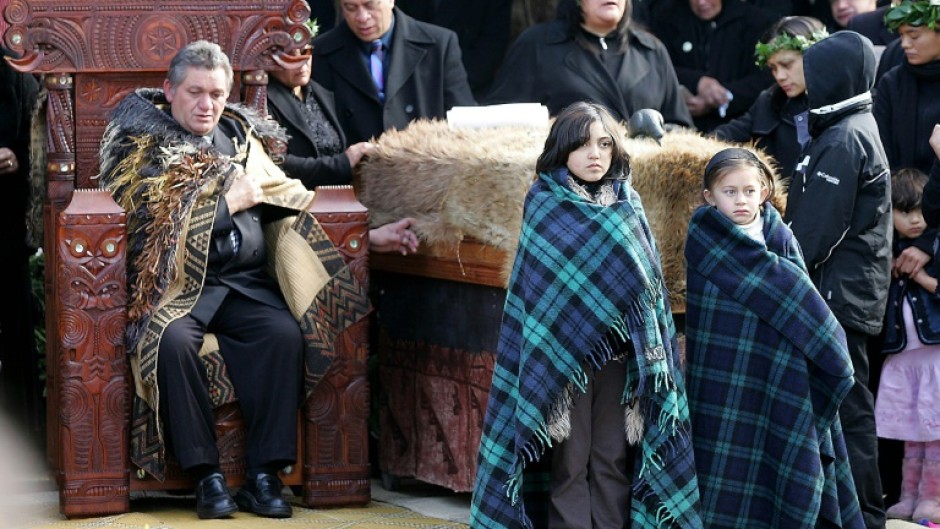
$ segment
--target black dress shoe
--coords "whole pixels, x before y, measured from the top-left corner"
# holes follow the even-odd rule
[[[253,478],[249,478],[235,496],[235,501],[242,510],[253,512],[261,516],[273,518],[287,518],[292,516],[292,507],[282,496],[282,490],[283,486],[276,474],[260,473]]]
[[[226,485],[224,477],[219,473],[213,473],[199,481],[196,486],[196,509],[199,519],[212,519],[228,517],[238,511],[238,507],[232,498]]]

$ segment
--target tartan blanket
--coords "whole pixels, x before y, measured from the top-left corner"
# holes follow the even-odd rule
[[[533,481],[525,482],[524,467],[538,462],[552,442],[546,424],[550,409],[569,382],[582,392],[588,378],[584,368],[597,369],[623,350],[622,344],[629,339],[636,353],[627,357],[628,373],[624,384],[623,401],[628,406],[639,401],[644,429],[637,443],[632,489],[631,519],[633,529],[652,527],[701,528],[697,512],[698,488],[694,472],[684,382],[679,370],[674,327],[662,277],[658,253],[639,197],[627,180],[613,183],[617,199],[609,206],[600,206],[579,196],[567,185],[568,170],[539,175],[526,197],[522,229],[504,309],[471,506],[472,528],[532,528],[523,493],[532,489]]]
[[[763,223],[764,244],[754,240],[713,207],[703,206],[691,216],[685,252],[688,281],[686,369],[697,473],[701,492],[701,515],[707,528],[761,527],[771,529],[827,527],[864,528],[838,417],[838,407],[853,384],[853,371],[845,342],[844,332],[808,277],[799,246],[777,211],[769,204],[764,206]]]

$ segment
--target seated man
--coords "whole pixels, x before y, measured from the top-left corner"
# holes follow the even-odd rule
[[[181,466],[196,482],[196,511],[200,518],[226,518],[240,507],[266,517],[291,517],[291,506],[283,497],[277,471],[296,462],[297,410],[302,394],[323,372],[311,373],[310,366],[328,366],[333,338],[366,314],[338,314],[327,305],[333,302],[352,309],[367,306],[364,289],[353,279],[338,253],[312,218],[293,223],[295,216],[305,216],[314,195],[298,181],[287,178],[266,153],[267,146],[285,139],[282,129],[244,106],[226,104],[234,80],[231,64],[218,45],[201,40],[184,47],[172,60],[162,90],[138,89],[119,104],[101,142],[101,183],[128,212],[128,322],[126,341],[135,378],[136,395],[133,412],[131,458],[135,464],[161,480],[164,476],[166,447],[173,453]],[[247,480],[233,501],[221,473],[206,371],[198,355],[208,333],[212,334],[234,387],[246,427]],[[417,243],[405,220],[369,232],[379,249],[413,252]],[[265,271],[268,251],[276,259],[277,269],[277,282]],[[280,288],[295,279],[304,283],[285,297]],[[318,294],[331,289],[346,299],[323,301]],[[300,278],[283,271],[301,266],[306,273]],[[309,341],[300,328],[320,330]]]

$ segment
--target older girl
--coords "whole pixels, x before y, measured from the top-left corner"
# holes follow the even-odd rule
[[[471,508],[472,528],[546,527],[589,528],[701,527],[684,386],[679,370],[674,328],[658,255],[639,197],[630,184],[629,158],[622,145],[623,131],[604,106],[581,102],[560,111],[536,165],[538,175],[525,200],[523,225],[506,299]],[[550,478],[538,480],[526,472],[540,459],[550,463]],[[540,502],[528,493],[547,485]]]

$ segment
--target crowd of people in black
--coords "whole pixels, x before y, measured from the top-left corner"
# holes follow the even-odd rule
[[[884,528],[885,506],[919,497],[940,502],[940,468],[922,462],[918,479],[878,470],[875,417],[882,330],[891,279],[915,278],[933,258],[933,240],[897,248],[892,262],[888,173],[910,168],[929,176],[923,189],[923,216],[932,231],[940,221],[940,85],[940,4],[935,0],[902,0],[892,4],[870,0],[559,0],[555,19],[533,25],[512,39],[512,0],[341,0],[312,3],[321,30],[309,46],[307,63],[297,69],[272,72],[267,111],[290,135],[284,172],[307,187],[351,183],[356,166],[374,147],[370,142],[390,128],[402,129],[417,118],[442,118],[454,106],[516,102],[542,102],[553,116],[580,100],[602,105],[616,120],[626,121],[639,110],[656,109],[669,127],[687,127],[731,142],[752,142],[776,158],[779,173],[790,182],[791,207],[785,217],[803,249],[812,279],[846,332],[856,385],[841,406],[846,446],[866,528]],[[16,189],[26,186],[28,109],[37,96],[32,78],[15,75],[2,63],[5,120],[0,139],[0,175]],[[32,345],[22,311],[3,312],[0,322],[0,405],[22,412],[23,377],[35,377],[35,368],[20,361]],[[291,512],[259,480],[258,493],[249,509],[263,515],[284,516]],[[418,243],[405,220],[390,227],[385,249],[410,254]],[[25,287],[26,235],[9,229],[16,258],[4,261],[15,270],[16,284]],[[235,507],[216,490],[199,512],[207,517],[228,516]],[[24,193],[6,193],[4,211],[23,219]],[[203,458],[193,465],[196,478],[215,476],[217,464]],[[290,449],[255,469],[265,477],[289,456]],[[172,115],[189,133],[200,127],[191,115]],[[167,105],[179,83],[192,81],[187,77],[166,84]],[[940,456],[940,450],[920,450],[921,462]],[[847,29],[821,50],[815,44]],[[940,505],[919,512],[940,518]],[[248,207],[263,201],[258,185]],[[221,76],[211,80],[223,89],[232,82]],[[215,101],[212,106],[218,123],[223,107]],[[919,332],[920,341],[930,345],[932,338]],[[194,64],[212,73],[220,67]],[[8,215],[7,225],[22,224]],[[242,240],[232,239],[237,254]]]

